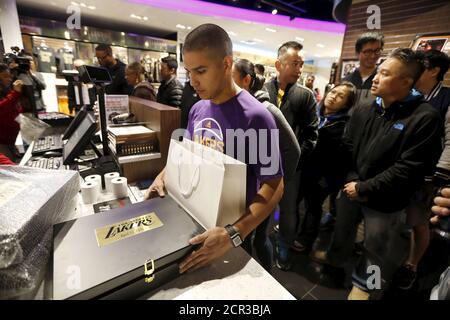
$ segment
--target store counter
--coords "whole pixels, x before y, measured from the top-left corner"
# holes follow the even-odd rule
[[[238,300],[296,300],[293,296],[252,258],[240,247],[232,250],[209,266],[189,273],[184,274],[141,297],[139,299],[160,300],[183,299],[189,300],[193,299]],[[69,220],[89,215],[94,213],[92,204],[87,205],[82,202],[81,194],[78,194],[68,213]],[[143,200],[143,190],[139,190],[134,184],[128,186],[130,202],[135,203]],[[108,201],[115,198],[113,194],[103,192],[98,202]],[[35,299],[44,299],[45,280],[36,294]]]

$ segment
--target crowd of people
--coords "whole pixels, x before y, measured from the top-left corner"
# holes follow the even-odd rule
[[[254,250],[263,267],[270,271],[274,261],[277,268],[286,271],[292,269],[293,255],[306,251],[313,261],[342,269],[353,257],[358,226],[364,231],[361,254],[353,269],[350,299],[365,300],[379,297],[391,287],[409,291],[420,277],[420,267],[426,252],[433,244],[432,237],[439,237],[444,242],[440,267],[432,271],[440,275],[450,263],[450,232],[448,219],[436,217],[450,214],[450,90],[441,83],[450,66],[450,57],[441,51],[416,52],[409,48],[396,48],[378,65],[385,44],[381,33],[367,33],[360,36],[354,46],[360,65],[341,82],[330,87],[323,97],[313,90],[314,76],[308,76],[305,86],[298,84],[304,62],[303,45],[293,40],[280,45],[275,64],[277,77],[265,82],[264,67],[243,59],[233,60],[231,40],[225,31],[216,25],[204,24],[189,32],[183,47],[183,60],[190,79],[183,85],[177,78],[178,61],[171,56],[161,59],[162,82],[158,91],[145,79],[143,67],[138,63],[126,65],[113,57],[111,47],[101,44],[95,49],[98,62],[110,71],[113,81],[105,90],[111,94],[126,94],[180,108],[182,112],[182,126],[194,137],[209,133],[194,131],[194,125],[204,119],[215,119],[221,130],[232,129],[279,130],[279,143],[268,147],[272,153],[279,153],[280,169],[272,175],[262,175],[265,163],[247,163],[247,213],[230,228],[214,228],[192,239],[192,243],[202,246],[180,264],[180,273],[202,267],[232,248],[229,237],[238,232],[245,248],[251,255]],[[14,160],[13,147],[19,128],[14,120],[21,111],[19,99],[23,82],[19,80],[12,82],[8,66],[0,64],[0,152]],[[332,223],[332,236],[327,250],[316,250],[315,245],[323,215],[324,202],[330,210],[326,214]],[[147,198],[164,195],[164,169],[146,193]],[[434,292],[435,297],[449,297],[450,270],[442,274],[440,285]],[[268,237],[268,224],[278,204],[279,220],[274,246]],[[381,269],[381,287],[370,287],[368,267],[376,265]],[[406,233],[410,238],[408,250],[398,255],[398,244]],[[304,206],[303,220],[298,212],[302,202]],[[437,227],[430,227],[430,218]]]

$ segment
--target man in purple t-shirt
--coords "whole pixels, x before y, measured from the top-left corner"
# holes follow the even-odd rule
[[[185,39],[183,50],[185,68],[190,75],[191,84],[202,100],[194,105],[189,114],[187,135],[194,141],[223,152],[247,164],[247,207],[246,214],[233,224],[225,227],[215,227],[191,239],[191,244],[201,244],[200,248],[187,257],[179,266],[181,273],[202,267],[222,256],[234,246],[238,246],[240,241],[235,241],[237,237],[243,239],[271,214],[281,198],[284,188],[276,125],[272,116],[258,101],[245,91],[241,90],[232,80],[232,43],[226,31],[214,24],[204,24],[191,31]],[[145,198],[164,195],[164,169],[148,189]]]

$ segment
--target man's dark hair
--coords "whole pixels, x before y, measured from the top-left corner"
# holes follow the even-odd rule
[[[94,49],[97,51],[103,51],[108,55],[112,56],[113,55],[112,50],[112,48],[108,45],[104,44],[100,44]]]
[[[6,71],[9,71],[9,69],[7,65],[3,63],[0,63],[0,73],[2,73]]]
[[[262,75],[264,75],[265,71],[265,67],[261,64],[256,64],[254,65],[256,70]]]
[[[202,24],[194,29],[186,36],[184,45],[183,46],[183,53],[187,52],[209,50],[214,56],[218,56],[222,59],[226,56],[232,56],[233,52],[232,46],[232,42],[227,32],[222,28],[214,24]]]
[[[436,50],[433,49],[423,53],[417,52],[422,56],[425,69],[432,69],[438,67],[440,68],[440,71],[437,77],[438,82],[439,81],[443,81],[445,75],[449,69],[450,65],[450,58],[446,53]]]
[[[389,56],[389,58],[394,58],[402,62],[405,67],[405,69],[408,74],[414,81],[412,87],[420,77],[424,70],[425,69],[421,58],[416,52],[409,48],[396,48]]]
[[[285,54],[288,50],[288,49],[292,48],[296,50],[301,50],[303,49],[303,45],[295,41],[289,41],[283,44],[279,47],[277,57],[279,58]]]
[[[167,64],[170,70],[174,69],[176,71],[178,67],[178,62],[177,62],[176,58],[175,58],[171,56],[167,56],[167,57],[161,59],[162,62]]]
[[[363,46],[368,43],[379,41],[382,49],[384,46],[384,38],[383,34],[375,32],[369,32],[361,35],[357,40],[355,44],[355,52],[359,54],[362,50]]]

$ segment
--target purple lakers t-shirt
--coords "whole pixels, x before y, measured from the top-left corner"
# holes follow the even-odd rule
[[[229,100],[219,105],[215,104],[209,100],[202,100],[196,103],[190,111],[187,129],[191,140],[224,153],[247,164],[247,191],[246,198],[248,207],[259,189],[260,183],[283,175],[279,147],[278,130],[272,115],[262,104],[246,91],[242,91]]]

